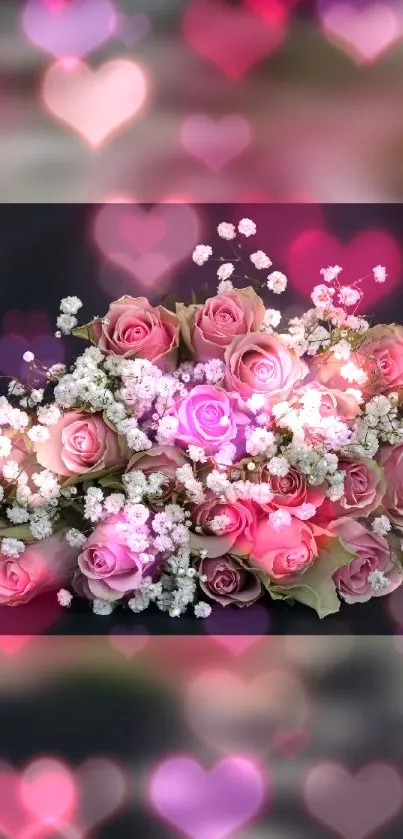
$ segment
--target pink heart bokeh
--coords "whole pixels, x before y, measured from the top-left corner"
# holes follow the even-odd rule
[[[55,58],[72,57],[81,58],[107,41],[115,31],[117,17],[116,10],[111,0],[73,0],[67,3],[54,0],[27,0],[23,9],[21,19],[22,31],[31,43],[52,54]]]
[[[375,60],[395,43],[403,34],[403,20],[395,5],[389,2],[378,2],[370,0],[357,9],[356,4],[342,0],[320,0],[318,12],[321,25],[325,37],[349,55],[358,63],[370,62]]]
[[[239,115],[228,115],[216,121],[204,114],[196,114],[186,118],[181,127],[180,134],[182,144],[189,153],[198,159],[213,172],[217,172],[225,167],[248,147],[252,135],[251,126],[245,118]]]

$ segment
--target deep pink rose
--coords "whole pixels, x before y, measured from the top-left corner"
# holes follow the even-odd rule
[[[315,507],[319,507],[322,503],[325,497],[325,488],[322,486],[313,486],[309,485],[306,477],[297,471],[294,467],[290,466],[287,475],[283,477],[271,476],[266,469],[262,471],[261,481],[267,481],[274,495],[272,499],[268,504],[262,505],[262,508],[268,512],[281,507],[287,509],[292,513],[295,508],[307,503],[313,504]]]
[[[7,557],[0,553],[0,605],[16,606],[25,603],[45,591],[60,588],[70,580],[76,567],[79,550],[70,546],[66,540],[64,534],[59,533],[37,543],[27,545],[22,555],[17,560]]]
[[[207,596],[224,606],[233,604],[241,607],[251,605],[260,597],[262,590],[261,584],[255,575],[247,571],[234,559],[228,556],[223,556],[216,558],[204,558],[199,565],[199,572],[207,577],[206,581],[200,580],[199,586]]]
[[[143,358],[153,362],[165,370],[171,370],[175,368],[177,352],[179,341],[179,323],[176,315],[161,306],[153,307],[145,297],[138,297],[124,296],[110,304],[106,319],[110,323],[104,323],[97,320],[92,322],[89,328],[89,334],[91,339],[101,350],[129,358]]]
[[[201,533],[190,533],[190,540],[192,551],[206,550],[208,558],[216,558],[229,552],[241,556],[248,555],[255,541],[257,524],[255,506],[247,501],[239,501],[221,503],[216,497],[212,497],[206,501],[193,507],[192,518],[194,528],[199,528]],[[212,523],[218,516],[221,520],[221,527],[213,530]]]
[[[119,525],[126,523],[124,517],[120,515],[112,515],[99,524],[87,540],[78,559],[79,568],[86,579],[88,589],[93,598],[97,598],[109,601],[116,601],[121,599],[126,595],[136,591],[149,566],[140,559],[140,555],[127,546],[125,534],[119,529]],[[148,532],[146,527],[143,532]]]
[[[236,444],[240,442],[241,434],[239,426],[246,425],[250,420],[239,410],[233,397],[221,388],[210,385],[196,385],[186,396],[179,400],[172,411],[179,423],[176,435],[176,442],[186,448],[191,444],[203,448],[207,454],[213,455],[224,445],[230,443]]]
[[[50,436],[48,440],[34,444],[38,462],[42,466],[60,475],[69,476],[84,474],[96,473],[110,467],[122,465],[125,461],[126,445],[105,422],[101,414],[92,414],[81,412],[72,411],[63,414],[60,420],[54,425],[49,427]]]
[[[126,472],[134,470],[140,470],[147,476],[157,472],[166,475],[167,481],[162,488],[162,494],[161,499],[171,495],[176,483],[176,470],[188,462],[185,456],[181,450],[173,446],[165,445],[163,446],[156,445],[144,452],[139,452],[133,455],[129,461],[126,468]]]
[[[330,521],[334,519],[348,516],[361,517],[368,515],[379,507],[385,492],[385,479],[382,470],[375,461],[367,458],[346,458],[339,461],[338,468],[346,473],[344,483],[344,497],[339,501],[332,501],[326,497],[318,512],[317,517],[320,521]]]
[[[382,505],[391,519],[398,527],[403,528],[403,442],[392,446],[381,446],[377,454],[377,460],[383,470],[386,483],[386,489],[382,501]]]
[[[234,337],[258,330],[263,322],[265,313],[265,308],[262,300],[251,287],[231,291],[208,299],[203,306],[178,306],[178,315],[181,321],[183,338],[190,350],[194,352],[195,359],[199,362],[206,362],[212,359],[223,359],[226,347],[230,344]]]
[[[309,524],[293,517],[290,524],[276,529],[266,517],[258,523],[254,547],[250,554],[249,561],[257,565],[268,574],[272,581],[284,585],[291,584],[313,564],[318,553],[318,547],[312,530]]]
[[[398,557],[394,555],[386,538],[366,529],[361,523],[350,519],[345,519],[334,524],[331,529],[356,556],[348,565],[338,569],[333,578],[336,584],[340,596],[349,604],[366,602],[372,598],[389,594],[401,585],[403,579],[402,570]],[[387,587],[376,587],[376,578],[374,583],[370,582],[372,572],[382,572],[388,583]]]
[[[295,352],[286,347],[276,335],[262,332],[252,332],[246,335],[235,338],[225,352],[226,374],[226,385],[228,389],[236,391],[244,399],[250,398],[254,393],[260,393],[269,397],[272,402],[279,401],[286,398],[294,386],[301,382],[307,369]]]

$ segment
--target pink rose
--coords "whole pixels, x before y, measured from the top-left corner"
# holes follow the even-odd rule
[[[203,306],[178,307],[178,315],[182,324],[182,332],[186,345],[193,351],[198,362],[206,362],[212,359],[223,359],[226,347],[230,344],[235,336],[242,335],[259,329],[264,319],[265,309],[263,302],[251,287],[231,291],[208,299]]]
[[[350,561],[348,565],[338,569],[333,578],[336,584],[340,596],[349,604],[366,602],[373,597],[377,597],[391,593],[402,583],[403,573],[398,557],[394,555],[386,538],[366,529],[362,524],[354,520],[346,519],[333,524],[331,529],[340,538],[347,548],[355,553],[355,558]]]
[[[121,465],[125,462],[125,444],[105,422],[101,414],[90,414],[82,412],[71,411],[63,414],[60,420],[54,425],[49,427],[50,438],[43,442],[36,442],[34,446],[39,464],[59,475],[70,476],[84,474],[93,474],[108,468]]]
[[[241,607],[252,604],[260,597],[262,590],[261,584],[257,577],[247,571],[234,559],[228,556],[222,556],[217,558],[208,558],[202,559],[199,565],[199,572],[207,577],[206,581],[200,581],[199,586],[207,596],[225,606],[231,604]]]
[[[386,483],[386,487],[382,502],[382,505],[391,519],[398,527],[403,528],[403,442],[392,446],[381,446],[377,454],[377,460],[383,470]]]
[[[229,390],[234,390],[245,399],[249,398],[255,393],[260,393],[270,397],[271,401],[279,401],[286,398],[294,386],[304,378],[307,369],[296,353],[285,346],[276,335],[260,332],[252,332],[246,335],[235,338],[225,352],[226,374],[226,385]]]
[[[306,393],[313,390],[320,395],[319,413],[322,418],[334,417],[344,422],[354,420],[360,412],[359,403],[353,395],[338,389],[330,389],[316,382],[312,382],[304,386],[298,390],[296,396],[298,399]],[[344,389],[348,383],[344,381]]]
[[[322,521],[331,521],[337,518],[349,516],[360,517],[367,516],[379,507],[385,492],[385,479],[382,471],[376,462],[367,458],[339,459],[338,469],[346,472],[344,483],[344,497],[339,501],[332,501],[326,497],[318,511],[317,518]]]
[[[342,392],[349,388],[357,389],[364,391],[363,385],[359,385],[348,381],[340,372],[346,361],[335,359],[333,353],[329,352],[323,352],[312,358],[309,362],[309,374],[306,382],[322,385],[330,391],[338,392]],[[372,377],[371,371],[368,367],[368,360],[361,348],[351,353],[349,360],[358,368],[367,372],[368,378]],[[343,395],[347,397],[348,393]]]
[[[261,481],[267,481],[274,495],[271,501],[267,504],[262,506],[263,510],[270,511],[277,508],[282,508],[289,509],[290,514],[297,507],[307,503],[312,504],[317,508],[321,505],[325,497],[325,491],[324,487],[319,486],[310,486],[307,481],[306,477],[297,471],[294,467],[290,466],[286,476],[280,477],[270,475],[267,470],[263,470]]]
[[[246,425],[250,420],[238,409],[233,397],[221,388],[210,385],[197,385],[186,396],[179,400],[172,411],[178,422],[176,437],[176,442],[186,448],[191,444],[203,448],[207,454],[211,455],[217,452],[224,445],[230,443],[239,444],[240,433],[237,425]]]
[[[364,368],[368,374],[368,381],[365,386],[365,391],[370,394],[374,394],[397,391],[403,387],[403,327],[395,324],[386,326],[380,324],[369,329],[359,350],[365,359]]]
[[[318,547],[312,530],[308,524],[294,517],[290,524],[275,529],[267,517],[258,522],[255,543],[248,560],[254,563],[264,570],[273,581],[282,585],[291,584],[312,565],[318,553]]]
[[[216,558],[222,556],[228,552],[242,556],[248,555],[255,541],[257,524],[255,508],[249,501],[239,501],[221,503],[217,498],[213,497],[194,507],[192,513],[192,519],[194,527],[199,529],[199,533],[190,533],[190,542],[192,550],[196,551],[205,550],[209,558]]]
[[[17,560],[7,557],[0,553],[0,605],[16,606],[27,602],[38,595],[47,590],[58,589],[70,580],[77,562],[79,550],[70,546],[62,533],[58,533],[38,543],[27,545],[22,555]]]
[[[165,370],[175,369],[177,349],[179,342],[179,323],[176,315],[161,306],[152,307],[146,297],[138,297],[124,296],[112,303],[106,316],[107,323],[96,320],[89,325],[89,337],[101,350],[129,358],[143,358],[155,363]]]
[[[147,476],[157,472],[166,475],[167,481],[162,488],[162,494],[161,499],[164,499],[171,495],[176,483],[176,470],[188,462],[182,451],[174,446],[165,445],[163,446],[156,445],[144,452],[139,452],[134,454],[129,461],[126,468],[126,472],[133,470],[140,470]]]
[[[91,597],[111,601],[120,600],[126,595],[137,590],[150,565],[142,561],[140,554],[128,548],[126,534],[118,526],[126,523],[124,517],[120,515],[112,515],[99,524],[87,540],[78,559],[78,563],[81,573],[86,579],[86,584]],[[148,532],[144,526],[144,533]]]

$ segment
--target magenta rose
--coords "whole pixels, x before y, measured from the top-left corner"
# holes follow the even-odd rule
[[[336,584],[340,596],[349,604],[366,602],[372,598],[389,594],[402,584],[403,577],[402,570],[398,557],[394,555],[386,538],[371,531],[355,520],[345,519],[334,524],[331,529],[355,555],[348,565],[338,569],[333,578]]]
[[[265,394],[273,402],[285,399],[295,385],[300,383],[304,377],[307,369],[295,352],[286,347],[276,335],[262,332],[252,332],[246,335],[235,338],[225,352],[226,376],[225,380],[227,388],[235,391],[244,399],[248,399],[255,393]]]
[[[35,442],[34,447],[39,464],[57,474],[71,477],[75,475],[93,474],[108,468],[121,465],[125,462],[126,445],[105,422],[101,414],[90,414],[82,412],[71,411],[63,414],[60,420],[54,425],[49,427],[50,436],[45,442]]]
[[[385,492],[385,480],[383,472],[375,461],[367,458],[346,458],[339,461],[338,468],[346,473],[344,483],[344,497],[339,501],[332,501],[326,497],[318,511],[317,518],[321,521],[330,521],[348,516],[360,517],[367,516],[379,507]]]
[[[126,472],[134,470],[141,470],[147,477],[153,473],[161,473],[166,476],[167,480],[162,488],[163,494],[160,498],[165,498],[171,494],[176,483],[176,470],[188,462],[182,451],[176,447],[167,445],[162,446],[155,445],[145,452],[139,452],[134,454],[129,461],[126,468]]]
[[[228,552],[242,556],[248,555],[255,541],[257,524],[255,506],[247,501],[239,501],[221,503],[216,497],[212,497],[206,501],[193,507],[192,514],[193,527],[199,531],[190,533],[190,542],[192,550],[196,551],[205,550],[209,558],[214,558],[222,556]]]
[[[70,581],[77,563],[79,550],[70,546],[66,540],[64,534],[59,533],[37,543],[27,545],[22,555],[17,560],[0,554],[0,605],[16,606],[27,602],[45,591],[59,588]]]
[[[124,532],[118,526],[126,523],[122,515],[112,515],[99,524],[87,540],[78,558],[79,569],[86,580],[87,589],[91,597],[114,602],[121,599],[126,595],[136,591],[139,587],[141,581],[150,566],[142,561],[140,554],[130,549],[126,543],[127,539]],[[143,530],[147,534],[147,527]]]
[[[291,584],[313,564],[318,553],[318,547],[311,527],[305,522],[293,517],[291,523],[275,529],[267,517],[258,522],[255,543],[248,560],[266,572],[273,582],[283,585]]]
[[[203,448],[207,454],[212,455],[226,444],[231,443],[237,444],[241,435],[239,426],[246,425],[250,420],[239,410],[233,397],[221,388],[210,385],[197,385],[187,395],[178,401],[172,412],[178,421],[178,426],[176,436],[176,442],[186,448],[191,444]]]
[[[383,470],[386,484],[385,494],[383,495],[382,505],[390,518],[399,528],[403,528],[403,442],[392,446],[381,446],[377,454],[377,460]]]
[[[199,581],[200,588],[207,596],[224,606],[232,604],[241,607],[251,605],[260,597],[262,590],[261,584],[257,577],[244,569],[236,560],[229,556],[222,556],[215,558],[206,558],[200,561],[198,571],[208,579]]]
[[[317,507],[321,505],[325,497],[325,488],[321,486],[318,487],[309,485],[305,476],[298,472],[294,467],[290,466],[287,475],[282,477],[270,475],[267,470],[263,470],[261,478],[262,481],[267,481],[273,493],[273,497],[268,504],[261,505],[264,510],[269,512],[275,509],[282,508],[289,509],[290,514],[297,508],[304,504],[309,503]]]
[[[178,315],[181,321],[184,340],[190,350],[194,352],[195,358],[198,362],[206,362],[212,359],[223,359],[226,347],[231,343],[234,337],[258,330],[263,322],[265,313],[265,308],[262,300],[251,287],[226,292],[208,299],[203,306],[178,307]]]
[[[89,325],[89,338],[104,351],[128,358],[141,358],[146,359],[156,364],[165,370],[170,370],[175,368],[177,349],[179,342],[179,323],[176,315],[161,306],[153,307],[145,297],[138,297],[124,296],[110,304],[109,312],[105,317],[107,322],[96,320]]]

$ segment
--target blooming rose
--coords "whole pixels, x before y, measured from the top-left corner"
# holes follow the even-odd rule
[[[76,563],[79,550],[70,546],[63,535],[59,533],[37,543],[27,545],[24,552],[16,559],[5,556],[0,553],[0,605],[15,606],[25,603],[45,591],[58,588],[70,580]]]
[[[374,460],[366,458],[339,459],[338,469],[346,472],[344,483],[344,496],[338,501],[332,501],[326,498],[318,511],[318,518],[323,521],[348,516],[366,516],[375,510],[381,503],[385,490],[385,479],[382,471]]]
[[[65,413],[55,425],[49,427],[50,436],[45,442],[36,442],[34,446],[39,464],[57,474],[67,476],[96,473],[110,467],[118,466],[124,463],[126,447],[115,432],[105,423],[101,414],[90,414],[82,412],[71,411]]]
[[[312,358],[309,362],[309,373],[307,381],[322,385],[331,391],[343,392],[348,388],[358,388],[362,391],[366,390],[366,386],[356,384],[349,381],[340,372],[347,362],[344,360],[335,359],[333,352],[323,352]],[[369,381],[373,377],[369,363],[361,348],[351,353],[349,361],[357,368],[366,372]],[[344,392],[346,398],[349,395]]]
[[[226,385],[230,390],[234,390],[246,399],[251,397],[254,393],[261,393],[268,396],[274,401],[285,399],[294,386],[302,380],[306,371],[306,367],[294,351],[286,347],[276,335],[260,332],[252,332],[244,336],[236,337],[228,347],[225,353],[226,373]]]
[[[330,389],[321,384],[313,382],[304,386],[298,390],[296,395],[299,400],[302,397],[307,393],[313,391],[319,395],[319,413],[322,418],[334,417],[344,422],[355,419],[360,411],[359,403],[353,394],[345,392],[345,390],[336,389]],[[344,389],[348,383],[344,382]]]
[[[262,300],[251,287],[238,289],[209,298],[203,306],[178,306],[178,315],[181,321],[183,338],[190,350],[194,352],[195,357],[198,362],[206,362],[212,359],[223,359],[226,348],[236,335],[244,335],[248,332],[258,330],[263,322],[265,313],[265,308]]]
[[[318,508],[321,505],[325,497],[325,487],[311,486],[307,483],[307,478],[290,465],[287,475],[282,477],[271,475],[265,469],[262,474],[262,480],[267,481],[274,495],[270,502],[262,506],[267,512],[277,508],[282,508],[289,509],[290,514],[297,507],[307,503],[311,504]]]
[[[153,362],[165,370],[174,370],[179,339],[179,324],[176,315],[161,306],[152,307],[146,297],[139,297],[123,296],[112,303],[106,316],[107,323],[95,319],[90,325],[89,332],[90,339],[102,350],[129,358],[143,358]]]
[[[386,484],[386,489],[383,498],[382,505],[393,522],[399,527],[403,528],[403,442],[392,446],[381,446],[377,454],[377,459],[384,472]]]
[[[389,594],[401,584],[403,579],[403,573],[398,557],[394,555],[386,538],[366,529],[361,523],[351,519],[347,519],[337,522],[331,526],[332,531],[336,533],[349,550],[355,552],[355,558],[351,560],[349,564],[337,570],[333,578],[335,582],[340,596],[349,604],[369,601],[372,597]],[[371,578],[374,572],[380,572],[386,579],[384,586],[376,587],[376,576]]]
[[[83,549],[78,558],[79,568],[86,579],[87,589],[91,597],[109,601],[120,600],[127,594],[137,590],[143,577],[150,566],[141,561],[140,554],[127,547],[125,534],[118,526],[126,523],[123,515],[113,515],[107,517],[102,523],[97,526],[84,545]]]
[[[229,556],[223,556],[216,558],[206,558],[201,560],[198,570],[201,574],[207,576],[207,581],[200,580],[200,587],[207,596],[224,606],[234,604],[241,607],[246,605],[250,605],[258,599],[261,594],[262,587],[257,577],[242,568],[238,562]]]
[[[312,529],[308,524],[292,516],[291,523],[280,528],[275,528],[268,518],[264,518],[258,523],[255,542],[249,557],[249,561],[254,563],[265,571],[273,582],[283,585],[291,584],[312,565],[318,553],[318,549]]]
[[[190,444],[203,448],[207,454],[213,454],[226,444],[232,442],[236,443],[239,435],[238,426],[247,424],[248,418],[238,408],[230,394],[221,388],[210,385],[197,385],[186,396],[179,400],[171,411],[178,421],[178,427],[176,435],[176,442],[187,448]]]
[[[202,530],[202,535],[195,533],[190,533],[190,544],[193,551],[205,550],[209,558],[214,558],[222,556],[228,552],[241,555],[248,555],[256,538],[256,529],[257,525],[255,508],[249,501],[243,501],[227,502],[221,503],[217,498],[213,497],[194,507],[192,513],[192,519],[194,527]],[[221,519],[219,528],[214,526],[219,519]]]
[[[368,382],[364,389],[372,394],[382,393],[393,391],[403,387],[403,327],[395,324],[386,326],[380,324],[369,329],[363,342],[360,346],[360,353],[365,357],[365,368],[368,374]]]

